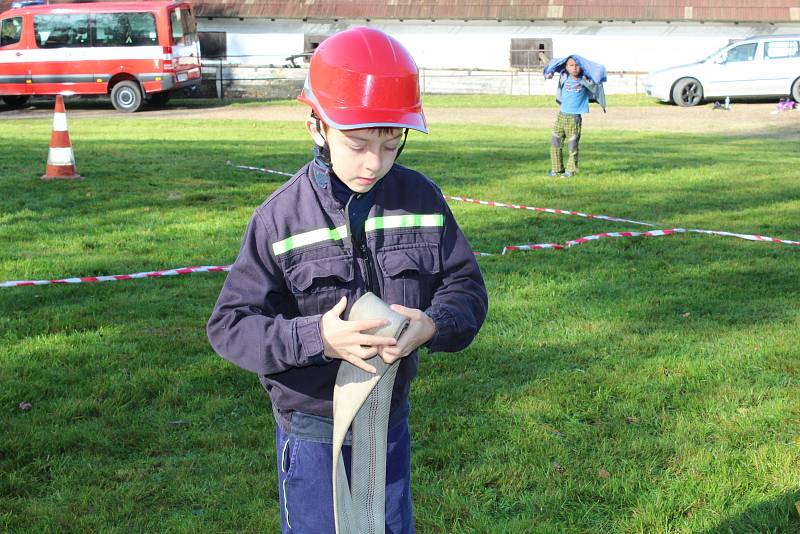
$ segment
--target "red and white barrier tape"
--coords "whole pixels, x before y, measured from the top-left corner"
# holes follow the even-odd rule
[[[606,238],[625,237],[658,237],[682,233],[696,233],[738,238],[752,241],[767,242],[800,246],[800,241],[785,240],[766,236],[696,229],[672,228],[674,229],[655,230],[644,232],[615,232],[595,234],[567,241],[563,244],[551,243],[516,245],[505,246],[502,250],[502,255],[512,251],[527,251],[552,249],[561,250],[592,241]],[[73,284],[103,282],[182,275],[194,273],[230,271],[230,265],[224,266],[210,266],[190,267],[156,271],[143,272],[131,274],[88,277],[79,277],[49,280],[9,281],[0,283],[0,288],[57,284]],[[472,252],[477,257],[495,256],[495,254],[480,252]]]
[[[557,250],[562,250],[581,244],[606,238],[627,237],[659,237],[682,233],[696,233],[738,238],[753,241],[800,246],[800,241],[787,240],[766,236],[697,229],[672,228],[674,229],[655,230],[644,232],[614,232],[595,234],[567,241],[563,244],[551,243],[516,245],[505,246],[502,250],[502,255],[514,251],[528,251],[552,249]],[[143,272],[131,274],[88,277],[79,277],[49,280],[9,281],[0,283],[0,288],[57,284],[70,284],[104,282],[181,275],[206,272],[229,272],[231,265],[225,266],[205,266],[180,268],[167,270]],[[481,252],[472,252],[475,256],[482,257],[493,256],[496,254]]]
[[[102,282],[119,281],[135,279],[182,275],[194,273],[209,272],[221,272],[230,270],[230,265],[226,266],[206,266],[190,267],[156,271],[143,272],[123,275],[112,275],[89,277],[77,277],[60,279],[48,280],[10,281],[0,283],[0,288],[57,284],[72,284]]]
[[[567,241],[563,244],[553,243],[514,245],[505,246],[502,250],[503,255],[511,251],[525,251],[555,249],[561,250],[599,239],[621,237],[657,237],[683,233],[694,233],[732,237],[753,241],[800,246],[800,241],[787,240],[754,234],[744,234],[731,232],[695,229],[672,228],[674,229],[655,230],[644,232],[615,232],[595,234]],[[205,272],[221,272],[230,270],[230,265],[225,266],[203,266],[144,272],[122,275],[109,275],[90,277],[77,277],[61,279],[45,280],[12,281],[0,282],[0,288],[57,284],[70,284],[104,282],[181,275]],[[471,199],[466,197],[458,197],[445,195],[445,199],[490,206],[578,216],[588,218],[650,226],[654,224],[609,216],[586,214],[581,212],[544,208]],[[236,168],[288,176],[294,176],[291,174],[264,168],[236,165]],[[480,252],[472,252],[477,257],[495,256],[495,254]],[[233,165],[229,160],[227,165]]]
[[[235,165],[235,168],[245,170],[250,170],[279,175],[290,177],[295,176],[292,174],[283,172],[270,169],[255,167],[253,166]],[[233,166],[233,163],[229,160],[225,163],[230,166]]]
[[[783,239],[766,236],[736,233],[724,231],[718,231],[699,229],[690,229],[685,231],[687,232],[732,237],[753,241],[764,242],[769,242],[779,244],[784,244],[800,246],[800,241],[798,241]]]
[[[656,230],[645,232],[620,232],[596,234],[568,241],[563,244],[549,243],[513,246],[504,247],[502,255],[511,250],[530,250],[561,249],[599,239],[611,237],[655,237],[677,233],[696,233],[734,237],[747,240],[796,245],[800,244],[796,241],[786,240],[764,236],[698,229],[677,229]],[[444,195],[444,199],[493,207],[527,210],[531,211],[574,216],[653,227],[657,225],[651,223],[604,215],[589,214],[576,211],[535,207],[474,199],[466,197]],[[252,170],[289,176],[294,176],[288,173],[262,168],[243,166],[236,166],[241,169]],[[475,256],[490,256],[493,254],[475,252]],[[228,160],[229,165],[233,164]]]
[[[532,207],[523,205],[509,204],[499,202],[479,200],[463,197],[444,195],[444,199],[489,206],[513,209],[517,209],[566,215],[570,215],[592,219],[598,219],[616,222],[623,222],[631,224],[654,227],[655,224],[604,215],[594,215],[575,211],[571,211],[549,208]]]
[[[544,208],[490,201],[479,200],[465,197],[444,195],[444,199],[494,207],[498,207],[512,209],[517,209],[565,215],[569,215],[592,219],[598,219],[616,222],[622,222],[632,224],[652,227],[656,226],[655,224],[610,216],[589,214],[576,211],[572,211],[549,208]],[[265,168],[240,165],[235,165],[236,169],[251,170],[287,176],[295,176],[292,174]],[[233,165],[232,161],[227,161],[227,165]]]
[[[592,241],[606,238],[625,237],[658,237],[682,233],[696,233],[729,237],[734,237],[747,240],[785,244],[800,246],[800,241],[785,240],[766,236],[734,233],[730,232],[695,229],[674,228],[672,229],[656,230],[644,232],[616,232],[595,234],[567,241],[562,244],[554,243],[532,244],[507,246],[503,248],[502,255],[510,251],[525,251],[551,249],[561,250]]]

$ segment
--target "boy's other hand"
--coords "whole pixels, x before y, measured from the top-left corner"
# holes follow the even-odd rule
[[[546,76],[547,79],[551,79],[553,78],[553,74],[552,72],[550,73]]]
[[[398,304],[393,304],[390,308],[409,319],[409,323],[407,327],[397,340],[397,343],[392,346],[384,346],[380,348],[379,353],[386,364],[391,363],[408,355],[432,338],[437,330],[434,322],[429,316],[419,309],[408,308]]]
[[[389,321],[382,319],[355,321],[346,321],[341,319],[341,314],[346,310],[347,298],[343,297],[338,303],[321,317],[320,324],[320,329],[324,346],[324,355],[330,358],[342,359],[363,370],[370,373],[375,373],[377,369],[364,361],[377,355],[379,347],[387,347],[392,346],[398,341],[391,337],[377,336],[362,333],[363,331],[388,325]]]

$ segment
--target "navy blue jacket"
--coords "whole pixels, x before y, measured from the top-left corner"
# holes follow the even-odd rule
[[[436,323],[436,334],[427,345],[430,351],[457,352],[470,344],[484,321],[488,305],[487,293],[474,255],[437,186],[421,174],[396,164],[375,186],[375,196],[359,241],[354,244],[345,207],[332,192],[331,169],[316,159],[305,166],[257,208],[246,229],[240,252],[225,282],[207,326],[208,337],[216,352],[240,367],[258,374],[272,401],[278,421],[284,429],[291,432],[291,415],[296,411],[331,419],[333,388],[340,361],[323,358],[320,317],[346,295],[349,307],[369,289],[386,301],[425,311]],[[417,351],[401,360],[392,400],[393,414],[406,405],[411,381],[418,371]]]

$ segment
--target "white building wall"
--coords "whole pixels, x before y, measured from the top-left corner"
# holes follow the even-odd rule
[[[510,69],[510,44],[512,38],[551,38],[556,57],[575,53],[604,64],[609,71],[643,72],[702,59],[734,39],[746,38],[754,35],[800,33],[800,24],[764,25],[685,22],[602,22],[538,22],[529,24],[479,21],[471,22],[371,21],[368,25],[378,28],[394,36],[408,48],[422,69]],[[200,31],[226,31],[229,62],[240,63],[284,65],[288,56],[303,53],[304,35],[328,35],[355,25],[365,25],[365,21],[312,22],[260,19],[202,19],[198,20]]]

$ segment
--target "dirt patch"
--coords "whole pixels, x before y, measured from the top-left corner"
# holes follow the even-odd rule
[[[592,129],[613,130],[658,131],[681,133],[714,133],[739,135],[748,133],[762,135],[766,134],[784,137],[800,136],[800,111],[773,113],[776,109],[775,104],[740,104],[727,111],[714,110],[709,106],[694,108],[683,108],[675,106],[633,107],[610,108],[605,114],[594,106],[592,112],[584,116],[584,126]],[[522,125],[540,128],[550,126],[554,119],[556,111],[552,109],[507,108],[503,109],[443,110],[431,110],[430,119],[433,124],[440,117],[443,122],[467,122]]]
[[[779,138],[800,138],[800,110],[777,113],[775,104],[759,103],[733,104],[731,111],[713,110],[710,105],[688,108],[667,105],[609,108],[606,114],[593,105],[591,113],[584,116],[584,126],[591,129],[608,130],[652,131],[682,133],[707,133],[767,136]],[[178,100],[165,109],[147,110],[130,115],[120,114],[111,109],[98,109],[97,105],[83,107],[79,101],[68,113],[71,118],[114,116],[121,120],[131,119],[210,120],[291,121],[303,121],[308,114],[304,106],[224,106],[203,108],[184,106]],[[438,124],[478,124],[509,125],[536,128],[549,128],[557,112],[554,108],[430,108],[426,110],[429,125],[434,132]],[[49,106],[38,104],[27,109],[0,111],[0,119],[31,118],[53,116]]]

